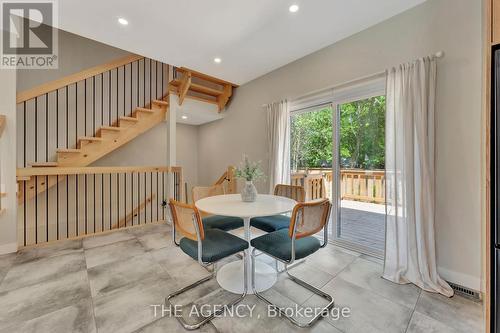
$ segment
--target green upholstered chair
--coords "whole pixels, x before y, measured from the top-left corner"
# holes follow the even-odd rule
[[[252,262],[253,266],[251,282],[254,294],[260,299],[277,309],[281,315],[287,318],[294,324],[301,327],[307,327],[312,325],[334,306],[333,298],[329,295],[291,274],[288,269],[291,264],[296,260],[304,258],[310,255],[326,245],[328,240],[327,225],[331,208],[331,204],[328,199],[323,199],[305,203],[299,203],[294,207],[289,228],[275,231],[253,239],[251,240],[251,244],[254,248],[252,251]],[[312,318],[309,322],[303,323],[288,315],[285,310],[274,304],[267,299],[255,289],[255,263],[256,251],[259,251],[272,257],[281,262],[285,265],[285,270],[291,280],[306,288],[321,297],[327,300],[328,304]],[[324,231],[324,237],[322,245],[314,235],[323,229]]]
[[[218,229],[211,229],[205,230],[199,211],[195,206],[186,204],[170,199],[169,205],[173,222],[173,237],[174,243],[179,245],[182,251],[198,262],[202,267],[214,266],[212,273],[208,276],[169,295],[166,299],[167,305],[174,306],[172,301],[175,297],[204,283],[216,277],[217,271],[215,267],[216,262],[229,256],[242,252],[244,261],[248,260],[246,259],[244,250],[248,248],[248,242],[238,237]],[[215,312],[208,316],[204,316],[202,320],[194,324],[188,324],[182,316],[176,316],[179,321],[185,329],[190,330],[197,329],[221,313],[221,311]],[[244,292],[225,306],[230,307],[238,303],[246,296],[248,283],[245,271],[244,284]],[[177,244],[176,238],[177,233],[183,236]],[[245,270],[248,265],[244,264]]]
[[[242,218],[237,217],[233,217],[216,215],[212,215],[205,212],[200,212],[202,217],[203,227],[204,225],[205,230],[214,229],[219,229],[224,231],[228,231],[236,229],[243,227],[244,223]],[[192,195],[193,203],[201,199],[212,196],[221,195],[225,194],[223,185],[212,185],[214,186],[203,187],[199,186],[193,187],[192,191]]]
[[[290,224],[290,217],[285,215],[274,215],[272,216],[268,216],[258,217],[252,218],[250,222],[251,226],[266,232],[271,232],[284,229],[288,229]],[[302,186],[289,185],[281,184],[276,184],[274,191],[274,195],[286,197],[294,200],[298,202],[304,202],[305,198],[305,192]]]

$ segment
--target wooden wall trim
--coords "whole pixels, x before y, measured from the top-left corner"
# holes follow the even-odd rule
[[[93,67],[70,75],[35,87],[22,92],[17,93],[16,102],[18,104],[36,97],[56,90],[66,86],[86,79],[102,73],[144,58],[143,56],[133,54]]]

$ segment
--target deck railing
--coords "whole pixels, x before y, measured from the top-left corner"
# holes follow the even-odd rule
[[[146,167],[104,167],[30,168],[18,169],[19,196],[24,197],[18,209],[18,244],[25,246],[89,235],[117,229],[167,220],[166,202],[171,197],[181,201],[183,189],[182,169],[178,167]],[[48,189],[38,194],[38,187]]]
[[[347,200],[351,200],[381,204],[385,203],[385,170],[342,169],[340,170],[340,191],[341,199]],[[306,200],[312,200],[326,197],[332,199],[331,191],[332,187],[333,177],[331,169],[313,168],[302,170],[292,173],[291,178],[292,185],[299,185],[304,187],[306,191]]]

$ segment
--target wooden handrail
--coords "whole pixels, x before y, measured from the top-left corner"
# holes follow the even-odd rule
[[[31,99],[56,90],[66,86],[86,79],[102,73],[144,58],[143,56],[133,54],[111,61],[107,63],[90,68],[70,75],[35,87],[22,92],[17,93],[16,102],[18,104]]]
[[[178,172],[183,169],[180,167],[154,166],[129,166],[125,167],[51,167],[29,168],[18,168],[16,173],[18,180],[24,180],[32,176],[48,176],[65,175],[88,174],[100,174],[121,173],[144,172]]]

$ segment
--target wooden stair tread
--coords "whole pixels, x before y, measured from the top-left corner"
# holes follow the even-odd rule
[[[58,165],[58,163],[56,162],[35,162],[28,164],[32,167],[57,167]]]
[[[82,151],[79,149],[64,148],[60,148],[56,150],[59,153],[79,153]]]
[[[153,100],[152,103],[155,104],[163,106],[167,106],[170,104],[166,101],[158,100]]]
[[[99,129],[101,130],[117,131],[119,131],[123,130],[123,128],[111,126],[104,126]]]
[[[81,137],[77,139],[80,141],[91,141],[89,142],[98,141],[103,141],[103,139],[98,137]]]
[[[131,117],[122,116],[118,119],[128,121],[138,122],[139,120],[138,118],[132,117]]]
[[[138,112],[151,113],[155,113],[155,111],[151,109],[143,108],[139,107],[134,111]]]

